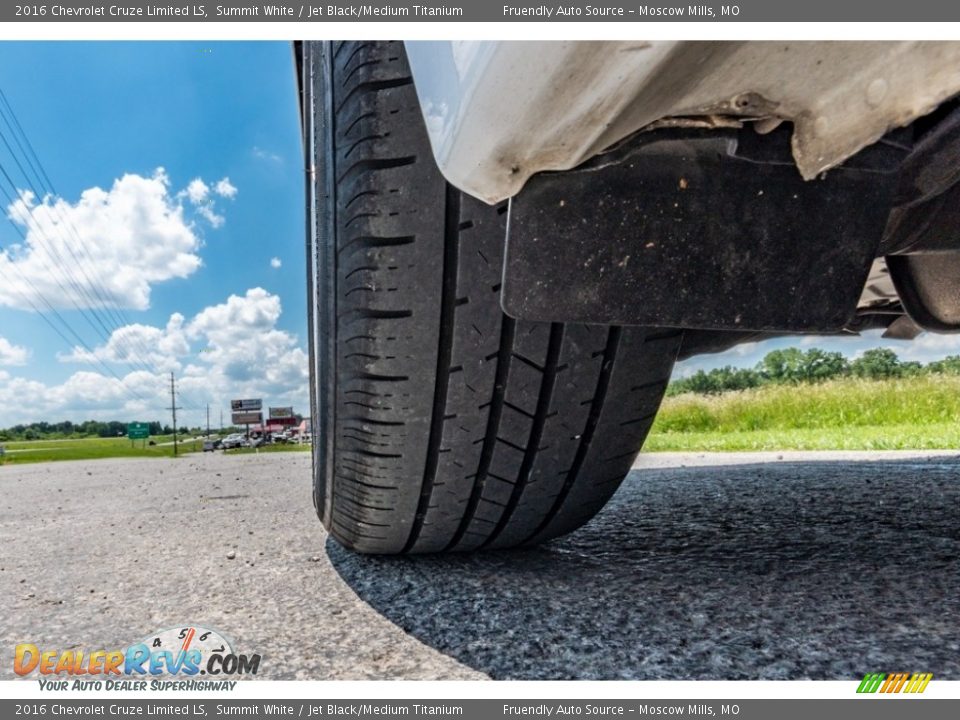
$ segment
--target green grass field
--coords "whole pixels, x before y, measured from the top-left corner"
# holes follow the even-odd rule
[[[692,451],[951,449],[960,449],[960,375],[926,375],[895,380],[877,381],[847,378],[816,384],[770,385],[755,389],[707,396],[687,394],[666,398],[645,446],[646,451]],[[7,452],[0,462],[5,465],[58,460],[92,459],[110,457],[170,457],[173,451],[170,436],[153,438],[158,445],[143,447],[124,438],[2,442]],[[260,452],[309,452],[310,445],[280,445],[261,447]],[[189,441],[180,444],[182,454],[200,451],[202,444]],[[230,450],[238,454],[254,453],[252,448]]]
[[[143,448],[141,440],[134,443],[125,438],[84,438],[76,439],[3,442],[6,453],[0,460],[0,464],[17,464],[63,460],[94,459],[112,457],[156,457],[173,456],[173,445],[160,444],[172,442],[171,435],[152,438],[158,445]]]
[[[960,449],[960,377],[951,375],[928,375],[894,380],[878,381],[845,378],[818,384],[776,385],[709,396],[688,394],[666,398],[645,447],[649,451],[720,451],[814,449],[870,450],[885,449]]]
[[[0,465],[9,465],[64,460],[84,460],[117,457],[173,457],[172,436],[159,436],[151,438],[157,445],[144,447],[141,441],[132,442],[125,438],[95,438],[2,442],[6,452],[0,459]],[[310,445],[275,445],[260,448],[260,452],[281,452],[310,450]],[[202,442],[180,441],[178,451],[184,455],[202,450]],[[228,450],[229,454],[240,453],[252,453],[256,451],[249,448]]]

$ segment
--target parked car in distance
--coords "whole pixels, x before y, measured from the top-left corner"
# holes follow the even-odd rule
[[[227,436],[221,441],[221,445],[224,450],[241,447],[246,439],[242,434],[234,433]]]

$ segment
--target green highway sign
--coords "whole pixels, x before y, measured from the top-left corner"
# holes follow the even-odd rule
[[[150,436],[149,426],[147,423],[139,422],[133,422],[128,424],[128,438],[131,440],[142,439],[146,439]]]

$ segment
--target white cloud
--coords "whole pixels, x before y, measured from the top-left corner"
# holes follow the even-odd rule
[[[197,212],[209,222],[213,228],[217,229],[223,225],[225,221],[224,217],[214,211],[212,202],[197,207]]]
[[[227,176],[218,181],[211,187],[200,178],[196,178],[189,183],[185,189],[177,194],[180,199],[187,198],[194,207],[196,212],[208,222],[215,229],[219,228],[225,223],[225,217],[216,211],[214,200],[211,196],[211,192],[220,197],[231,199],[237,194],[238,190],[230,181]]]
[[[187,326],[188,337],[206,339],[205,352],[200,355],[201,366],[195,374],[200,380],[212,383],[215,387],[241,389],[273,396],[305,393],[308,369],[307,354],[299,347],[297,337],[275,327],[281,313],[280,298],[261,288],[252,288],[243,296],[231,295],[225,303],[207,308],[197,315]]]
[[[749,342],[734,346],[733,351],[738,357],[745,357],[750,355],[755,352],[759,344],[758,342]]]
[[[282,157],[275,153],[263,149],[255,145],[252,149],[252,153],[255,158],[278,163],[282,162]]]
[[[176,370],[185,424],[201,424],[200,412],[208,401],[213,409],[229,408],[229,400],[238,397],[262,397],[267,405],[293,405],[301,412],[308,413],[308,360],[296,336],[276,327],[282,312],[280,298],[261,288],[252,288],[243,295],[231,295],[225,302],[205,308],[188,321],[178,313],[171,316],[164,329],[136,323],[116,330],[107,343],[88,352],[80,347],[59,358],[62,362],[115,364],[137,359],[162,371]],[[130,372],[120,380],[98,371],[87,370],[75,373],[61,385],[48,385],[0,372],[0,427],[20,422],[44,419],[165,419],[169,414],[169,377],[164,373]],[[145,396],[146,401],[128,397],[131,392]]]
[[[219,196],[227,198],[232,198],[237,194],[238,190],[230,181],[228,177],[224,177],[215,184],[214,191]]]
[[[8,426],[16,423],[43,420],[129,419],[162,420],[167,416],[160,401],[166,386],[163,377],[144,372],[133,372],[119,378],[90,371],[81,371],[74,374],[61,384],[52,385],[0,372],[0,406],[5,409],[0,426]]]
[[[282,262],[278,257],[273,257],[270,261],[271,268],[278,269],[282,266]]]
[[[230,295],[225,303],[208,307],[196,315],[187,329],[193,335],[203,334],[214,337],[234,338],[252,330],[260,330],[273,326],[281,312],[280,298],[259,287],[249,289],[244,296]]]
[[[209,193],[209,186],[200,178],[196,178],[189,183],[184,192],[189,199],[194,205],[198,205],[206,200]]]
[[[276,325],[282,312],[280,298],[261,288],[252,288],[243,296],[231,295],[225,303],[209,307],[196,315],[185,329],[189,337],[204,340],[205,347],[196,366],[185,369],[182,383],[185,389],[193,386],[199,393],[205,387],[214,388],[223,397],[263,397],[303,407],[307,399],[308,360],[295,335],[278,329]]]
[[[180,313],[173,313],[164,329],[140,324],[133,324],[121,327],[113,331],[106,345],[95,348],[91,351],[75,346],[69,354],[57,356],[61,362],[95,363],[99,361],[146,366],[164,371],[181,370],[179,359],[190,353],[190,345],[183,330],[184,318]]]
[[[27,348],[15,345],[5,338],[0,335],[0,366],[14,366],[25,365],[31,354]]]
[[[924,363],[941,359],[946,356],[960,354],[960,335],[954,334],[937,334],[925,332],[907,343],[904,347],[898,347],[892,348],[904,359],[920,361]]]
[[[56,308],[109,306],[139,309],[148,309],[153,284],[190,276],[202,265],[198,252],[202,243],[193,223],[187,216],[182,200],[209,196],[209,189],[199,177],[179,193],[170,193],[170,181],[162,167],[149,177],[129,173],[116,180],[108,191],[97,187],[85,190],[75,204],[58,197],[38,198],[30,191],[21,191],[18,199],[6,208],[9,218],[24,231],[25,241],[0,252],[0,305],[28,309],[45,309],[44,299]],[[195,207],[197,212],[216,228],[223,224],[223,217],[214,211],[211,199]]]

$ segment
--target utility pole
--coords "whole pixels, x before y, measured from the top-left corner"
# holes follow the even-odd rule
[[[206,422],[207,430],[206,435],[209,440],[210,433],[210,412],[209,403],[206,406]]]
[[[174,449],[174,457],[177,457],[178,453],[177,434],[177,429],[176,412],[178,408],[176,404],[175,389],[175,383],[174,372],[171,370],[170,377],[171,407],[169,408],[172,412],[173,431],[174,437],[173,443]]]

